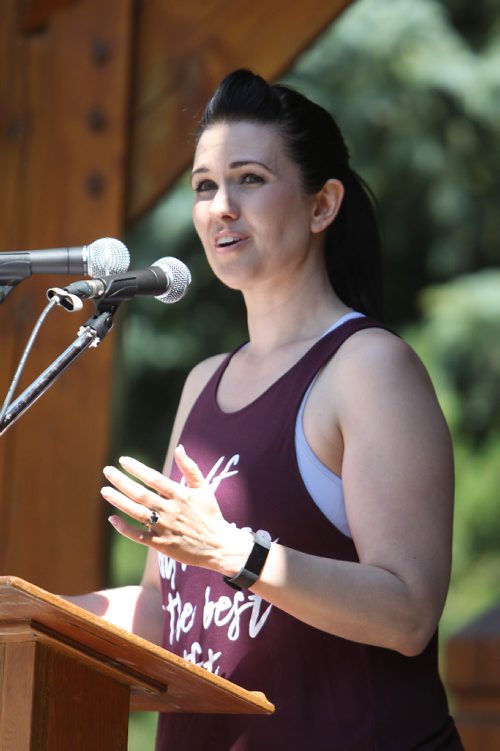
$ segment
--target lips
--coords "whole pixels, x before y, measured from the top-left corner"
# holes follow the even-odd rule
[[[231,232],[226,230],[227,231],[222,231],[216,234],[214,238],[214,243],[216,250],[221,251],[232,249],[232,248],[246,239],[246,236],[240,233]]]
[[[224,237],[219,239],[216,243],[217,247],[223,247],[234,244],[234,243],[238,242],[239,238],[235,237]]]

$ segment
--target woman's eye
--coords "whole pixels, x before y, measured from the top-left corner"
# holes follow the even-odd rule
[[[216,184],[211,180],[202,180],[196,184],[192,187],[196,193],[199,193],[216,190]]]
[[[264,179],[259,175],[257,175],[253,173],[247,173],[242,176],[241,181],[243,183],[250,184],[263,183]]]

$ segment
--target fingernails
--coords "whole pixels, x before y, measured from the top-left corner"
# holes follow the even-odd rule
[[[128,464],[133,464],[134,462],[137,463],[137,460],[135,460],[131,457],[127,456],[123,456],[119,457],[119,463],[124,466]]]

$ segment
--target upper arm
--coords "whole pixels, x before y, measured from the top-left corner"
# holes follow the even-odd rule
[[[391,571],[405,582],[416,599],[425,605],[432,619],[438,620],[447,591],[450,568],[453,495],[453,464],[450,436],[428,375],[415,354],[403,341],[383,331],[371,331],[352,338],[338,362],[335,380],[338,393],[338,422],[343,441],[342,475],[348,521],[361,562]]]

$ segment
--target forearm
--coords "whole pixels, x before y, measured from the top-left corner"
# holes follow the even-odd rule
[[[115,625],[157,644],[161,644],[163,616],[160,593],[155,586],[135,585],[137,586],[127,586],[94,592],[81,595],[65,596],[64,599],[73,603]]]
[[[423,597],[419,598],[400,577],[380,567],[311,556],[275,543],[272,547],[260,579],[252,588],[255,593],[295,617],[317,628],[350,640],[392,649],[407,655],[415,655],[423,649],[432,635],[437,621],[435,610]]]

